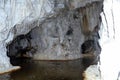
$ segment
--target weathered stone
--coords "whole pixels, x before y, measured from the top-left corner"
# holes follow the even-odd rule
[[[36,22],[35,20],[34,24],[34,28],[25,36],[29,36],[32,38],[29,38],[29,44],[28,43],[28,39],[27,41],[24,37],[23,41],[22,39],[19,40],[20,37],[18,36],[20,28],[17,25],[14,27],[15,37],[16,35],[18,40],[14,39],[13,43],[12,41],[9,47],[10,48],[8,54],[19,55],[26,54],[30,55],[32,54],[34,59],[51,60],[61,60],[76,59],[81,57],[81,44],[82,46],[82,52],[84,53],[90,49],[92,48],[94,50],[90,52],[93,53],[95,53],[96,49],[97,51],[96,47],[99,46],[98,41],[98,35],[100,20],[102,20],[98,17],[100,17],[100,13],[102,10],[102,1],[98,1],[87,3],[86,2],[86,6],[83,6],[71,8],[71,3],[73,6],[74,0],[73,2],[71,1],[66,2],[58,1],[56,0],[55,5],[56,3],[55,12],[56,14],[49,18],[45,20],[40,24],[36,25],[38,21]],[[94,41],[89,43],[91,44],[86,44],[86,40],[92,39]],[[61,7],[58,8],[58,3],[65,5],[62,9],[60,9]],[[33,53],[31,53],[30,47],[34,48],[37,51]],[[15,49],[16,45],[19,49]],[[29,50],[26,48],[30,48]],[[10,47],[10,46],[13,46],[13,47]],[[84,2],[83,0],[82,2]],[[84,44],[85,42],[85,46]],[[21,44],[18,44],[19,43]],[[23,44],[25,45],[22,45]],[[15,52],[12,52],[13,51]]]
[[[25,55],[23,54],[27,54],[25,53],[31,50],[32,50],[31,44],[29,40],[30,40],[30,38],[24,35],[21,35],[19,36],[13,40],[9,46],[7,46],[7,56],[12,57],[16,57],[21,56],[21,57]]]
[[[101,76],[100,70],[99,66],[96,65],[93,65],[89,66],[86,70],[85,72],[84,70],[83,77],[84,75],[84,80],[103,80],[103,78]]]
[[[94,36],[98,33],[98,31],[94,31],[95,27],[98,26],[98,29],[101,21],[99,17],[102,10],[102,6],[103,0],[34,0],[30,1],[24,0],[5,0],[7,1],[1,0],[0,3],[0,12],[1,10],[0,17],[0,25],[1,23],[0,30],[0,45],[1,43],[0,50],[0,57],[2,57],[5,59],[0,58],[0,66],[5,66],[5,68],[7,68],[12,65],[10,65],[9,60],[6,55],[7,49],[6,51],[6,46],[10,45],[14,45],[7,51],[9,52],[10,50],[10,54],[11,56],[11,51],[15,48],[16,44],[18,48],[22,45],[22,50],[26,52],[25,54],[27,54],[31,53],[31,49],[26,51],[29,42],[25,39],[21,39],[16,42],[11,40],[15,40],[18,36],[23,35],[31,35],[32,38],[30,40],[31,47],[35,48],[37,50],[36,51],[33,56],[34,59],[42,59],[61,60],[76,59],[81,57],[81,46],[84,42],[85,41],[89,39],[99,39]],[[21,50],[16,48],[12,54],[12,55],[16,55]],[[18,45],[19,42],[21,42],[19,46]],[[4,65],[4,59],[6,63]],[[7,66],[5,65],[8,64]]]

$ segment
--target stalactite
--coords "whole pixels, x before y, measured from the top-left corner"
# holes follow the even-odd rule
[[[113,37],[115,40],[115,24],[114,19],[113,6],[113,0],[112,1],[111,12],[113,24],[113,33],[114,31]]]
[[[106,22],[107,32],[108,35],[107,35],[109,38],[109,30],[108,23],[105,12],[104,11],[103,9],[103,14]]]

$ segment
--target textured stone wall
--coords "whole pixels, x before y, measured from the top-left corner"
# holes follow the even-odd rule
[[[33,49],[34,55],[31,50],[32,49],[27,49],[29,47],[23,47],[27,45],[22,45],[23,42],[22,42],[20,38],[21,46],[18,46],[17,47],[16,50],[20,49],[25,50],[25,54],[31,55],[29,54],[31,54],[34,59],[50,59],[55,60],[55,59],[59,60],[70,59],[74,59],[82,57],[81,52],[81,46],[86,40],[90,39],[95,40],[95,44],[98,39],[98,35],[99,25],[101,21],[100,17],[100,13],[102,10],[102,4],[103,0],[0,0],[0,50],[0,69],[4,68],[8,68],[11,66],[9,60],[7,56],[7,51],[9,55],[10,53],[10,48],[6,47],[13,44],[11,43],[13,42],[18,44],[19,40],[18,42],[14,41],[20,35],[30,35],[31,38],[26,38],[30,40],[29,41],[30,47],[35,48],[35,52]],[[11,47],[12,49],[13,47],[13,50],[16,45]],[[25,40],[22,37],[23,41]],[[28,50],[27,52],[26,49]],[[17,54],[16,52],[14,53]]]
[[[16,56],[20,55],[24,56],[24,54],[39,60],[63,60],[76,59],[84,56],[83,55],[83,54],[92,53],[92,55],[96,55],[100,53],[100,47],[98,43],[99,36],[98,32],[100,27],[101,17],[100,19],[100,14],[102,10],[102,0],[86,1],[80,0],[82,1],[76,0],[64,0],[62,1],[57,0],[53,1],[50,1],[49,6],[50,4],[53,6],[51,10],[52,10],[50,16],[48,15],[46,15],[44,20],[36,20],[29,25],[24,24],[18,25],[17,24],[13,27],[14,35],[15,35],[14,38],[16,38],[13,42],[9,42],[11,43],[10,46],[8,44],[8,55],[11,56]],[[20,39],[20,34],[27,36],[25,37]],[[20,45],[22,44],[27,44],[25,45]],[[26,42],[26,38],[27,38],[27,41]],[[29,41],[29,44],[28,44],[28,40]],[[18,38],[15,37],[19,36],[18,37]]]

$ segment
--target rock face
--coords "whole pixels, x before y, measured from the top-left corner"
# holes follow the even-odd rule
[[[82,56],[81,52],[85,53],[85,45],[81,47],[82,44],[86,43],[86,41],[95,41],[92,43],[90,42],[91,45],[88,46],[91,48],[95,48],[92,50],[96,51],[98,50],[96,48],[100,49],[98,48],[99,44],[97,44],[99,37],[99,36],[98,32],[101,20],[100,17],[100,13],[102,10],[102,2],[101,0],[93,1],[73,1],[66,1],[68,0],[63,1],[59,1],[55,0],[56,1],[50,2],[54,4],[54,7],[51,14],[52,16],[45,18],[40,24],[39,20],[34,21],[34,22],[31,27],[33,27],[31,30],[28,25],[20,28],[20,26],[18,25],[14,26],[14,32],[15,37],[13,41],[9,44],[8,45],[8,56],[13,56],[17,57],[17,55],[20,55],[25,54],[28,56],[33,56],[34,60],[35,59],[41,60],[39,59],[46,60],[61,60],[76,59],[82,57]],[[23,33],[20,32],[21,28],[26,28],[27,26],[29,30],[27,34],[23,32]],[[23,34],[24,38],[16,35],[21,35],[19,34]],[[81,5],[76,3],[82,3]],[[31,51],[34,49],[36,51]],[[89,49],[86,48],[88,51]],[[87,52],[88,53],[92,51]]]
[[[84,54],[91,52],[97,51],[101,51],[101,48],[99,44],[96,40],[89,40],[85,41],[81,46],[82,52]]]
[[[84,75],[84,80],[103,80],[102,76],[101,78],[101,73],[99,68],[100,67],[96,65],[93,65],[89,66],[86,70],[85,72],[84,70],[83,77]]]
[[[30,56],[31,56],[35,59],[39,59],[46,60],[44,59],[51,60],[64,60],[80,58],[82,56],[81,51],[81,46],[85,41],[89,40],[93,40],[98,41],[98,32],[100,25],[101,20],[100,18],[100,14],[102,10],[102,6],[103,0],[34,0],[30,1],[24,0],[1,0],[0,3],[0,26],[0,56],[0,66],[4,65],[6,68],[8,63],[8,68],[10,65],[9,60],[6,55],[6,51],[7,52],[8,56],[12,56],[16,57],[16,56],[24,54]],[[30,37],[25,37],[28,36]],[[6,49],[7,46],[7,51]]]

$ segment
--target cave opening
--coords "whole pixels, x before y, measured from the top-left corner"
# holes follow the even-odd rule
[[[21,64],[22,63],[27,60],[31,60],[33,56],[34,52],[35,54],[36,49],[34,49],[31,45],[31,40],[30,42],[31,36],[28,34],[24,35],[20,35],[15,38],[14,38],[12,42],[8,44],[6,48],[7,48],[7,55],[10,59],[10,63],[15,66],[17,65],[17,66]]]

